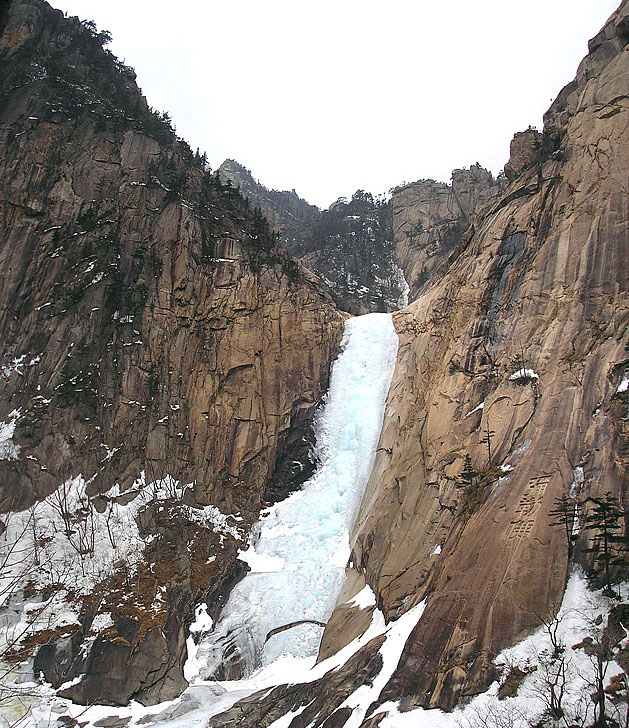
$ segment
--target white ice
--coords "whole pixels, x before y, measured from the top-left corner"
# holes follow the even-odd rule
[[[195,655],[195,663],[207,662],[200,672],[201,679],[217,675],[249,674],[260,665],[269,665],[281,655],[304,657],[316,654],[322,631],[320,626],[310,623],[298,625],[266,639],[270,630],[303,620],[326,622],[333,608],[344,578],[344,571],[349,555],[349,537],[372,466],[383,420],[384,406],[397,354],[398,341],[390,314],[370,314],[347,320],[340,355],[332,369],[329,392],[315,424],[317,471],[302,489],[271,508],[256,526],[249,548],[241,557],[253,570],[234,588],[215,630],[202,637]],[[229,652],[240,666],[234,672],[218,669]]]

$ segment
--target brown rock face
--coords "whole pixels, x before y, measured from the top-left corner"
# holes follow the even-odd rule
[[[555,499],[580,482],[574,470],[583,468],[582,496],[612,492],[626,502],[627,446],[626,396],[615,392],[627,364],[629,204],[626,192],[629,107],[629,50],[626,46],[627,6],[625,2],[591,46],[593,57],[583,63],[571,88],[548,112],[546,137],[552,137],[552,157],[513,164],[521,170],[438,284],[395,318],[401,345],[376,463],[354,534],[353,562],[364,574],[390,619],[426,597],[427,609],[408,641],[395,673],[380,700],[405,698],[405,704],[451,708],[460,700],[485,688],[492,676],[491,659],[505,646],[515,643],[554,611],[561,598],[567,567],[566,547],[549,514]],[[479,499],[463,489],[459,478],[466,453],[482,476]],[[536,376],[510,379],[523,366]],[[491,458],[484,437],[490,430]],[[510,472],[497,471],[498,465],[513,466]]]
[[[475,164],[468,169],[453,170],[451,185],[430,180],[422,180],[396,189],[393,194],[393,231],[396,248],[396,259],[403,271],[410,288],[409,300],[413,301],[429,285],[436,281],[441,273],[440,269],[457,246],[477,215],[502,193],[506,185],[505,179],[494,180],[490,172]]]
[[[143,509],[141,531],[150,539],[135,586],[128,583],[123,564],[79,604],[82,625],[62,649],[42,654],[40,662],[56,685],[83,671],[87,677],[68,694],[81,701],[125,702],[132,696],[151,703],[177,695],[185,684],[180,671],[192,603],[206,596],[212,612],[236,572],[236,538],[200,528],[188,511],[211,503],[225,514],[240,514],[242,535],[258,514],[275,467],[309,432],[313,413],[327,385],[329,366],[340,340],[344,319],[310,274],[278,248],[264,219],[254,214],[239,194],[208,173],[160,116],[150,111],[135,84],[133,73],[102,48],[102,36],[37,0],[14,0],[0,42],[0,361],[0,421],[19,410],[14,437],[18,455],[0,461],[0,502],[3,511],[28,507],[80,473],[87,482],[92,507],[106,508],[109,502],[101,496],[117,482],[127,503],[149,482],[169,475],[188,487],[184,501]],[[78,649],[99,609],[112,612],[116,624],[98,637],[87,659]],[[167,590],[162,609],[150,607],[163,586]]]
[[[540,161],[543,155],[542,150],[542,144],[543,138],[541,133],[536,130],[531,128],[523,132],[516,133],[510,144],[510,158],[504,169],[505,176],[510,182],[514,180],[528,168]]]

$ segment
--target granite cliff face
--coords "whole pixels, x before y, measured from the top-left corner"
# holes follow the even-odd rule
[[[376,460],[353,535],[353,547],[345,585],[324,635],[319,659],[333,655],[369,627],[374,606],[362,608],[351,600],[368,583],[387,619],[395,620],[426,599],[426,609],[406,642],[399,664],[360,724],[366,728],[379,725],[385,714],[377,708],[387,701],[399,701],[401,710],[417,706],[450,708],[485,689],[497,674],[492,661],[505,646],[516,643],[556,612],[565,587],[569,563],[565,535],[551,524],[555,499],[565,494],[585,498],[611,492],[627,507],[629,440],[627,387],[619,386],[629,367],[628,225],[629,5],[625,1],[591,43],[574,81],[562,91],[546,115],[543,135],[531,130],[516,136],[507,170],[508,185],[492,203],[496,187],[486,180],[465,205],[474,227],[452,250],[444,273],[410,306],[394,315],[401,343]],[[284,686],[235,707],[211,725],[264,726],[291,710],[292,726],[343,726],[352,714],[344,700],[359,686],[372,684],[381,667],[380,642],[375,638],[346,664],[307,686]],[[463,207],[453,210],[454,191],[432,185],[398,190],[393,209],[430,210],[431,199],[440,199],[448,226]],[[592,567],[591,532],[581,530],[573,557],[579,565]],[[461,476],[467,454],[478,475],[474,489],[465,488]],[[490,204],[481,216],[479,205]]]
[[[352,559],[358,573],[351,579],[365,579],[378,594],[378,603],[392,619],[426,597],[426,612],[407,642],[400,664],[379,700],[405,698],[405,704],[452,708],[458,701],[485,688],[492,676],[491,659],[505,646],[516,642],[551,614],[561,598],[567,573],[567,549],[549,514],[555,499],[574,488],[584,497],[610,492],[627,502],[627,395],[615,394],[627,364],[629,309],[627,158],[629,53],[627,28],[629,10],[625,2],[591,44],[574,82],[564,89],[546,115],[543,135],[524,133],[530,151],[518,136],[509,169],[518,171],[503,194],[475,224],[475,234],[460,242],[446,275],[395,319],[402,342],[377,459],[355,532]],[[477,471],[485,474],[479,500],[473,503],[459,487],[464,455],[469,454]],[[583,551],[588,537],[582,533],[576,550],[579,563],[591,565]],[[532,370],[530,376],[509,378],[522,368]],[[484,440],[489,429],[491,436],[491,460]],[[340,605],[338,618],[348,619]]]
[[[441,267],[447,267],[447,259],[465,234],[467,238],[473,234],[475,221],[486,207],[504,192],[506,182],[505,178],[494,179],[490,173],[477,164],[467,169],[453,170],[451,185],[431,180],[422,180],[394,189],[392,198],[393,226],[396,260],[402,269],[410,289],[409,299],[413,302],[442,272]]]
[[[569,563],[564,534],[549,524],[557,496],[614,494],[628,507],[629,428],[627,387],[619,386],[629,375],[628,221],[629,5],[626,0],[590,44],[590,54],[546,114],[543,133],[530,129],[515,136],[504,179],[495,180],[479,167],[455,171],[451,186],[428,181],[399,188],[389,208],[361,192],[321,213],[289,193],[269,193],[260,185],[237,183],[238,165],[231,164],[232,177],[210,174],[162,116],[148,109],[132,73],[103,49],[107,35],[52,10],[43,0],[14,0],[0,22],[0,421],[0,531],[6,542],[21,524],[16,543],[29,542],[37,569],[25,573],[9,605],[17,611],[32,597],[57,606],[0,656],[15,663],[30,658],[54,686],[74,680],[61,694],[81,703],[157,702],[178,695],[185,685],[181,668],[194,605],[203,599],[214,618],[239,572],[236,557],[264,503],[280,499],[306,475],[311,417],[326,386],[330,362],[338,348],[343,318],[313,275],[279,248],[275,234],[292,235],[299,254],[355,312],[395,306],[354,277],[336,291],[325,270],[351,274],[346,261],[372,261],[355,242],[362,237],[397,255],[416,301],[393,316],[401,343],[375,463],[354,531],[346,581],[319,648],[322,661],[362,634],[366,643],[349,660],[315,680],[251,695],[209,724],[261,728],[282,717],[292,728],[345,726],[353,712],[347,701],[360,687],[379,686],[361,726],[376,728],[384,702],[449,709],[484,689],[495,676],[494,656],[553,616],[564,590]],[[404,643],[401,660],[381,685],[383,633],[368,639],[375,606],[395,626],[423,601],[426,609]],[[575,563],[592,567],[589,532],[579,533]],[[477,474],[471,489],[461,477],[467,457]],[[375,593],[376,605],[353,599],[367,584]],[[370,263],[366,276],[385,279]]]
[[[77,701],[125,703],[132,697],[148,703],[173,697],[185,687],[181,669],[192,605],[207,596],[210,613],[219,608],[221,594],[237,574],[236,553],[263,504],[293,488],[297,460],[306,465],[312,415],[327,385],[329,367],[339,343],[344,319],[311,275],[279,248],[266,221],[234,189],[221,183],[173,132],[166,116],[151,112],[135,84],[133,73],[102,48],[108,37],[89,24],[66,18],[41,0],[13,0],[0,42],[0,366],[0,420],[4,420],[0,465],[0,522],[9,534],[11,514],[55,497],[71,558],[82,561],[89,576],[99,515],[143,503],[137,514],[141,559],[131,567],[116,554],[116,534],[110,534],[111,563],[82,591],[51,577],[47,587],[75,613],[75,620],[32,630],[26,644],[15,645],[10,657],[20,660],[41,645],[36,664],[56,686],[83,673],[86,677],[66,693]],[[69,482],[81,492],[79,514],[68,514]],[[46,541],[32,516],[33,543],[44,552]]]

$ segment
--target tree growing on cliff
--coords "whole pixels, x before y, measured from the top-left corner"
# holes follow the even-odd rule
[[[613,593],[613,586],[616,582],[618,573],[627,567],[626,549],[624,534],[624,522],[625,514],[618,501],[611,493],[607,492],[603,498],[589,498],[584,502],[593,504],[593,509],[585,513],[584,520],[584,530],[594,531],[592,545],[583,552],[595,554],[595,566],[594,577],[599,572],[603,572],[606,590]],[[615,575],[611,567],[618,567]]]
[[[488,467],[491,468],[492,462],[491,441],[496,432],[490,429],[489,419],[487,419],[486,426],[483,431],[484,435],[479,442],[487,445],[488,457]]]
[[[474,469],[470,455],[466,453],[464,460],[464,465],[460,475],[460,483],[467,489],[471,489],[478,478],[478,472]]]
[[[577,537],[574,533],[574,527],[578,511],[576,501],[569,498],[566,494],[562,494],[562,496],[555,499],[555,507],[550,511],[549,515],[554,519],[549,525],[559,527],[564,530],[567,545],[568,557],[568,561],[572,558],[575,542]]]
[[[466,454],[464,460],[464,464],[458,480],[458,486],[463,489],[462,507],[467,518],[473,513],[480,504],[483,490],[481,476],[478,471],[474,468],[470,455]]]

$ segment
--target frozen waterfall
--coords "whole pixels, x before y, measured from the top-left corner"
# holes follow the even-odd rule
[[[346,321],[341,353],[332,368],[329,392],[315,422],[317,472],[301,489],[266,511],[255,527],[249,549],[240,556],[252,569],[234,588],[219,620],[212,631],[201,631],[198,646],[189,641],[189,658],[186,668],[186,678],[240,678],[286,654],[301,657],[316,654],[323,628],[313,622],[323,623],[329,618],[344,579],[344,571],[349,555],[349,537],[373,463],[383,420],[384,406],[396,359],[398,340],[390,315],[376,313],[353,318]],[[274,629],[306,621],[267,637]]]

